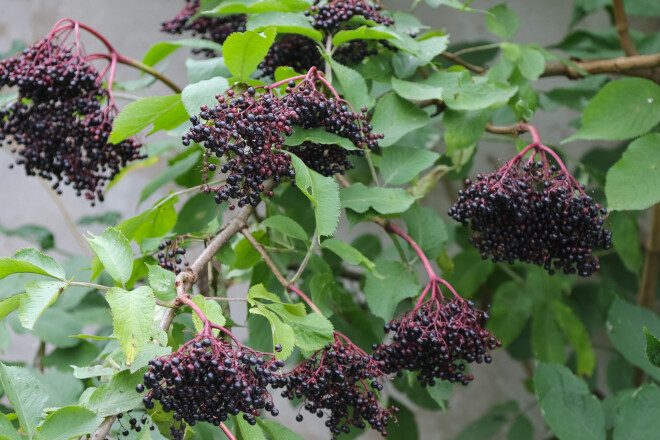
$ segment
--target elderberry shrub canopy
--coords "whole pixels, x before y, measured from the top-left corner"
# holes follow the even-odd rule
[[[24,167],[26,174],[30,176],[38,176],[52,183],[52,187],[61,195],[61,185],[71,186],[78,196],[84,195],[86,199],[104,201],[103,191],[104,183],[110,180],[129,162],[145,157],[140,153],[141,143],[131,137],[115,145],[108,142],[117,111],[110,87],[103,87],[104,77],[86,58],[79,41],[66,43],[65,29],[54,33],[32,45],[21,53],[0,62],[0,89],[14,88],[19,92],[16,100],[0,109],[0,146],[6,145],[19,155],[16,164]]]

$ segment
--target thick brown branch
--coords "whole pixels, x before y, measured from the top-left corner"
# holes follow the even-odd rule
[[[658,81],[658,74],[653,70],[660,65],[660,53],[649,55],[641,55],[629,57],[621,57],[609,59],[575,62],[575,65],[589,74],[618,74],[641,77]],[[560,62],[548,63],[542,77],[561,76],[565,76],[572,79],[578,79],[585,76],[579,71]]]
[[[639,55],[631,36],[629,32],[629,26],[624,4],[624,0],[612,0],[615,24],[615,27],[618,34],[621,47],[627,56],[634,56]]]

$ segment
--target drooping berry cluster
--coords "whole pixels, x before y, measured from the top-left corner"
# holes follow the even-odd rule
[[[335,335],[335,341],[317,352],[313,356],[277,381],[275,387],[284,388],[280,395],[291,400],[298,398],[304,399],[304,409],[320,418],[327,416],[326,425],[334,436],[350,432],[351,427],[362,429],[368,426],[386,436],[386,428],[392,413],[380,405],[373,390],[381,391],[384,374],[375,361],[364,352],[342,336]],[[303,421],[303,414],[298,414],[296,421]]]
[[[468,363],[490,363],[492,359],[488,351],[502,345],[489,331],[483,328],[488,317],[487,313],[475,309],[473,302],[456,297],[452,299],[439,298],[431,298],[414,309],[391,321],[384,328],[385,334],[392,333],[392,343],[375,345],[372,356],[386,373],[399,375],[405,370],[419,373],[417,377],[422,386],[434,386],[437,379],[467,385],[473,380],[473,375],[464,372]]]
[[[159,401],[164,412],[173,412],[173,419],[180,424],[171,428],[171,433],[174,439],[183,439],[186,425],[193,426],[199,422],[206,422],[218,426],[231,415],[237,415],[242,412],[245,420],[252,425],[256,424],[256,418],[265,410],[276,416],[279,412],[274,406],[266,386],[276,384],[279,376],[278,370],[285,365],[282,360],[276,360],[273,355],[255,351],[236,342],[230,343],[214,337],[210,332],[204,331],[194,339],[180,348],[177,352],[150,361],[149,370],[144,376],[144,383],[137,386],[136,391],[140,393],[149,390],[142,401],[147,409],[154,408],[154,401]]]
[[[365,0],[335,0],[325,3],[315,4],[305,13],[313,18],[312,25],[316,29],[332,33],[343,28],[350,19],[355,16],[361,16],[370,21],[387,26],[392,25],[395,21],[388,17],[381,15],[381,6],[377,1],[373,2],[369,2]]]
[[[160,243],[158,247],[159,251],[157,254],[158,261],[160,266],[165,269],[173,272],[176,274],[180,273],[182,269],[180,265],[183,263],[184,267],[189,267],[189,261],[184,261],[186,252],[186,249],[182,247],[185,237],[185,236],[181,237],[177,237],[174,241],[169,238]]]
[[[0,109],[0,144],[19,145],[11,150],[20,156],[15,163],[24,166],[27,175],[37,175],[51,182],[54,189],[61,193],[60,184],[71,185],[79,196],[83,194],[89,200],[98,199],[103,202],[103,187],[106,181],[110,180],[130,161],[145,157],[140,152],[141,143],[131,138],[112,145],[108,141],[117,111],[113,101],[111,89],[103,87],[102,82],[107,69],[100,73],[89,62],[83,52],[79,41],[67,45],[65,41],[70,29],[65,25],[19,54],[0,62],[0,87],[15,87],[18,92],[17,100]]]
[[[225,96],[218,96],[218,105],[209,108],[203,105],[200,116],[191,118],[193,125],[190,131],[183,136],[183,144],[188,146],[191,142],[202,143],[207,150],[207,160],[214,153],[218,158],[225,157],[226,163],[221,166],[220,172],[229,174],[224,184],[216,188],[204,187],[206,193],[214,192],[217,203],[237,198],[239,207],[249,204],[256,206],[261,199],[260,193],[264,191],[263,181],[272,177],[277,182],[283,177],[295,178],[289,153],[281,150],[293,150],[284,145],[285,137],[290,135],[296,125],[303,129],[320,128],[349,140],[358,148],[344,153],[328,153],[339,147],[331,145],[296,147],[295,151],[306,150],[303,155],[307,165],[326,175],[341,172],[347,167],[344,154],[364,154],[363,149],[376,147],[382,135],[371,133],[372,126],[366,123],[364,107],[361,114],[353,111],[348,103],[336,95],[329,99],[315,87],[317,81],[329,86],[317,70],[313,67],[307,75],[265,86],[263,94],[251,87],[237,97],[232,89]],[[274,87],[288,82],[285,93],[281,98],[273,93]],[[205,164],[210,171],[216,170],[215,164]],[[297,85],[294,79],[303,79]]]
[[[551,274],[558,270],[568,274],[576,273],[587,278],[600,268],[598,259],[592,252],[594,248],[608,249],[611,245],[611,233],[604,225],[607,211],[584,192],[584,186],[579,184],[567,170],[557,155],[539,142],[532,144],[497,171],[487,175],[478,174],[475,182],[466,180],[467,189],[460,191],[458,200],[449,211],[449,215],[465,226],[469,225],[473,234],[470,240],[481,253],[484,259],[490,256],[494,262],[506,261],[512,264],[517,260],[541,266]],[[525,161],[524,155],[531,150],[533,155]],[[547,154],[551,155],[556,163],[548,161]]]
[[[126,415],[128,419],[129,426],[127,429],[122,422],[122,419],[124,419],[124,413],[117,414],[117,420],[121,428],[118,431],[118,435],[120,434],[127,438],[130,434],[130,431],[141,432],[144,424],[145,426],[149,421],[148,415],[144,415],[140,418],[140,422],[139,424],[137,418],[132,416],[131,411],[127,411]],[[155,430],[155,426],[152,422],[148,428],[151,432]]]
[[[223,17],[216,17],[200,16],[193,18],[199,11],[200,7],[200,0],[186,0],[186,4],[182,10],[172,19],[162,22],[160,31],[172,34],[181,34],[184,32],[190,32],[195,36],[221,44],[223,44],[229,35],[235,32],[244,32],[247,19],[246,14],[234,14]],[[218,56],[214,50],[195,48],[192,53],[202,53],[208,57]]]

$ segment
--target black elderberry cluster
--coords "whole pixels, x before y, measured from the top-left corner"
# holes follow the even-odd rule
[[[131,431],[140,432],[142,431],[142,427],[149,422],[149,418],[145,415],[142,416],[139,424],[137,418],[132,416],[131,411],[127,411],[126,415],[128,419],[129,426],[127,429],[122,422],[124,418],[124,413],[119,413],[117,417],[120,427],[118,433],[125,437],[129,436]],[[155,426],[153,423],[148,427],[150,431],[155,431]]]
[[[488,351],[501,346],[501,342],[496,339],[489,330],[482,328],[488,318],[487,313],[475,309],[473,302],[457,299],[451,300],[428,300],[421,306],[388,323],[384,328],[385,334],[392,333],[392,343],[375,345],[372,357],[386,374],[396,374],[400,376],[404,370],[418,373],[417,378],[422,386],[434,386],[437,379],[467,385],[473,380],[473,374],[466,374],[466,365],[472,363],[490,363],[492,359]]]
[[[305,14],[313,18],[312,24],[315,29],[331,33],[342,29],[351,18],[355,16],[361,16],[370,21],[387,26],[394,24],[393,19],[381,15],[381,5],[377,2],[370,2],[363,0],[334,0],[327,3],[313,5]]]
[[[238,96],[231,89],[226,96],[217,96],[218,104],[210,108],[203,106],[199,117],[191,117],[193,125],[190,131],[183,136],[183,144],[187,146],[192,142],[202,143],[207,151],[207,163],[211,153],[219,158],[224,157],[227,162],[219,168],[222,173],[228,174],[224,184],[216,188],[204,187],[206,193],[214,192],[216,202],[221,203],[230,199],[237,199],[239,208],[248,204],[255,206],[260,202],[265,180],[272,178],[277,182],[284,177],[295,179],[295,172],[292,168],[290,155],[285,150],[300,152],[308,166],[326,175],[344,171],[348,162],[344,156],[349,154],[364,155],[363,149],[376,147],[382,135],[371,134],[372,126],[366,123],[365,108],[362,113],[353,113],[345,101],[335,98],[327,98],[315,88],[316,77],[310,77],[297,84],[293,80],[289,83],[284,96],[278,97],[269,90],[259,93],[252,87]],[[285,136],[291,135],[294,125],[305,129],[322,127],[327,131],[348,139],[359,149],[349,152],[339,153],[335,150],[342,147],[310,145],[292,148],[284,145]],[[217,169],[214,164],[206,163],[204,167],[211,171]]]
[[[183,264],[184,267],[189,267],[189,261],[184,261],[186,252],[185,248],[181,247],[185,238],[181,237],[177,237],[174,241],[170,239],[166,239],[158,245],[159,252],[157,254],[158,261],[160,266],[165,269],[173,272],[176,274],[180,273],[182,269],[180,265]]]
[[[326,425],[334,436],[350,432],[352,426],[362,429],[368,426],[386,436],[386,428],[391,416],[390,411],[383,408],[378,401],[373,390],[381,390],[384,374],[370,357],[351,343],[344,343],[335,337],[335,342],[318,351],[309,359],[276,381],[275,388],[283,388],[281,396],[292,400],[296,398],[304,400],[304,409],[320,418],[327,416]],[[296,420],[303,421],[303,415],[298,413]]]
[[[466,180],[467,189],[460,191],[458,200],[449,211],[449,215],[465,226],[469,225],[473,234],[470,240],[481,253],[484,259],[491,257],[494,262],[508,262],[512,264],[517,260],[541,266],[551,274],[561,269],[564,273],[588,277],[600,268],[598,258],[592,254],[594,248],[610,249],[611,243],[611,233],[604,225],[607,211],[594,201],[564,168],[543,160],[524,164],[520,157],[516,157],[501,169],[488,175],[479,174],[474,182]]]
[[[172,19],[162,22],[160,31],[172,34],[181,34],[184,32],[190,32],[195,36],[221,44],[234,32],[244,32],[246,29],[247,16],[244,14],[234,14],[223,17],[216,17],[200,16],[193,18],[199,11],[200,7],[200,0],[186,0],[186,4],[182,10]],[[218,55],[214,50],[195,48],[192,53],[201,53],[208,57],[213,57]]]
[[[21,53],[0,62],[0,88],[12,87],[18,90],[18,98],[4,108],[0,108],[0,144],[12,145],[12,151],[20,155],[15,164],[24,166],[27,175],[37,175],[52,182],[52,187],[61,194],[60,184],[71,185],[78,195],[84,195],[89,200],[97,199],[103,202],[103,185],[110,180],[130,161],[145,157],[139,153],[142,144],[131,138],[117,144],[108,143],[117,109],[112,105],[103,103],[109,96],[109,91],[102,86],[102,78],[94,67],[79,53],[73,53],[71,49],[60,44],[56,37],[49,37],[36,43]]]
[[[137,393],[144,393],[145,389],[149,390],[143,400],[146,409],[154,408],[154,401],[159,401],[164,412],[173,412],[173,419],[180,424],[171,427],[171,434],[174,440],[182,440],[185,433],[186,425],[193,426],[199,422],[206,422],[218,426],[231,415],[243,414],[243,418],[251,425],[256,424],[256,418],[265,410],[276,416],[280,413],[273,405],[267,386],[276,384],[280,376],[278,370],[285,365],[283,361],[274,359],[271,355],[255,351],[245,347],[238,347],[218,339],[207,337],[202,338],[198,337],[174,353],[164,357],[150,360],[148,372],[144,376],[144,383],[136,386]]]

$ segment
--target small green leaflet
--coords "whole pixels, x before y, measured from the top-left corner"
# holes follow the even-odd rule
[[[652,334],[649,331],[645,326],[643,330],[646,337],[646,355],[648,359],[651,363],[657,367],[660,367],[660,340]]]
[[[415,199],[404,190],[400,188],[390,188],[368,187],[361,183],[356,183],[348,187],[343,189],[340,193],[342,207],[351,209],[359,213],[363,213],[372,208],[380,214],[392,214],[404,212],[411,206]]]
[[[348,263],[354,265],[361,265],[370,271],[374,271],[375,267],[375,264],[361,253],[360,251],[336,238],[328,238],[321,243],[321,247],[331,251]]]
[[[25,292],[24,294],[16,295],[11,296],[1,301],[0,302],[0,320],[1,320],[14,310],[19,307],[20,303],[23,298],[27,296]]]
[[[125,236],[118,230],[112,227],[106,229],[103,234],[99,236],[89,233],[90,237],[87,237],[87,241],[105,269],[111,275],[113,279],[122,283],[126,283],[130,278],[133,270],[133,253],[129,242]]]
[[[229,84],[226,78],[218,76],[211,79],[203,80],[197,82],[189,85],[184,88],[181,94],[181,99],[186,110],[189,115],[198,115],[201,111],[200,106],[204,105],[211,107],[217,104],[216,95],[223,94],[229,89]]]
[[[114,121],[111,135],[109,139],[110,143],[118,143],[138,133],[153,123],[153,128],[150,133],[163,129],[165,130],[175,128],[188,119],[188,115],[181,99],[181,94],[174,95],[146,97],[130,103],[125,107],[121,111]]]
[[[175,41],[165,41],[156,43],[152,45],[144,56],[142,60],[143,63],[149,66],[153,66],[167,57],[182,47],[189,47],[201,49],[206,49],[214,51],[218,53],[222,53],[222,45],[206,39],[196,38],[198,39],[183,39]]]
[[[293,146],[297,146],[305,142],[309,142],[330,145],[337,145],[347,150],[355,150],[358,148],[348,139],[332,133],[327,132],[324,128],[319,127],[317,128],[305,129],[301,127],[294,127],[291,135],[285,138],[284,145]]]
[[[485,16],[486,25],[489,31],[503,39],[509,39],[515,35],[520,26],[520,21],[515,10],[510,9],[504,4],[500,4],[491,8],[490,8]]]
[[[128,362],[131,363],[150,338],[151,332],[151,325],[155,312],[155,300],[153,292],[148,286],[142,286],[130,292],[119,288],[112,288],[106,293],[106,298],[111,308],[113,316],[113,328]]]
[[[192,300],[202,311],[211,323],[221,326],[225,326],[226,320],[221,307],[215,300],[206,300],[202,295],[197,295],[192,298]],[[197,332],[201,332],[203,328],[203,323],[197,314],[193,312],[192,317],[195,328]]]
[[[11,257],[6,257],[0,258],[0,279],[15,273],[32,273],[44,275],[64,280],[65,276],[65,271],[54,259],[45,255],[33,248],[27,248],[19,251]]]
[[[21,301],[18,313],[19,321],[23,327],[31,330],[39,317],[57,298],[60,293],[68,286],[68,283],[59,281],[36,281],[25,284],[26,296],[21,296]]]
[[[275,29],[268,28],[261,34],[251,31],[247,31],[243,33],[235,32],[228,37],[223,45],[223,53],[226,65],[232,74],[240,81],[245,82],[265,57],[274,40],[276,33]]]
[[[283,234],[300,240],[307,241],[308,237],[304,229],[294,220],[289,217],[281,215],[275,215],[269,217],[261,223],[263,226],[274,229]]]
[[[175,276],[173,272],[162,268],[158,265],[153,265],[147,264],[148,272],[148,278],[149,284],[157,298],[163,301],[172,301],[176,297],[175,284]]]

